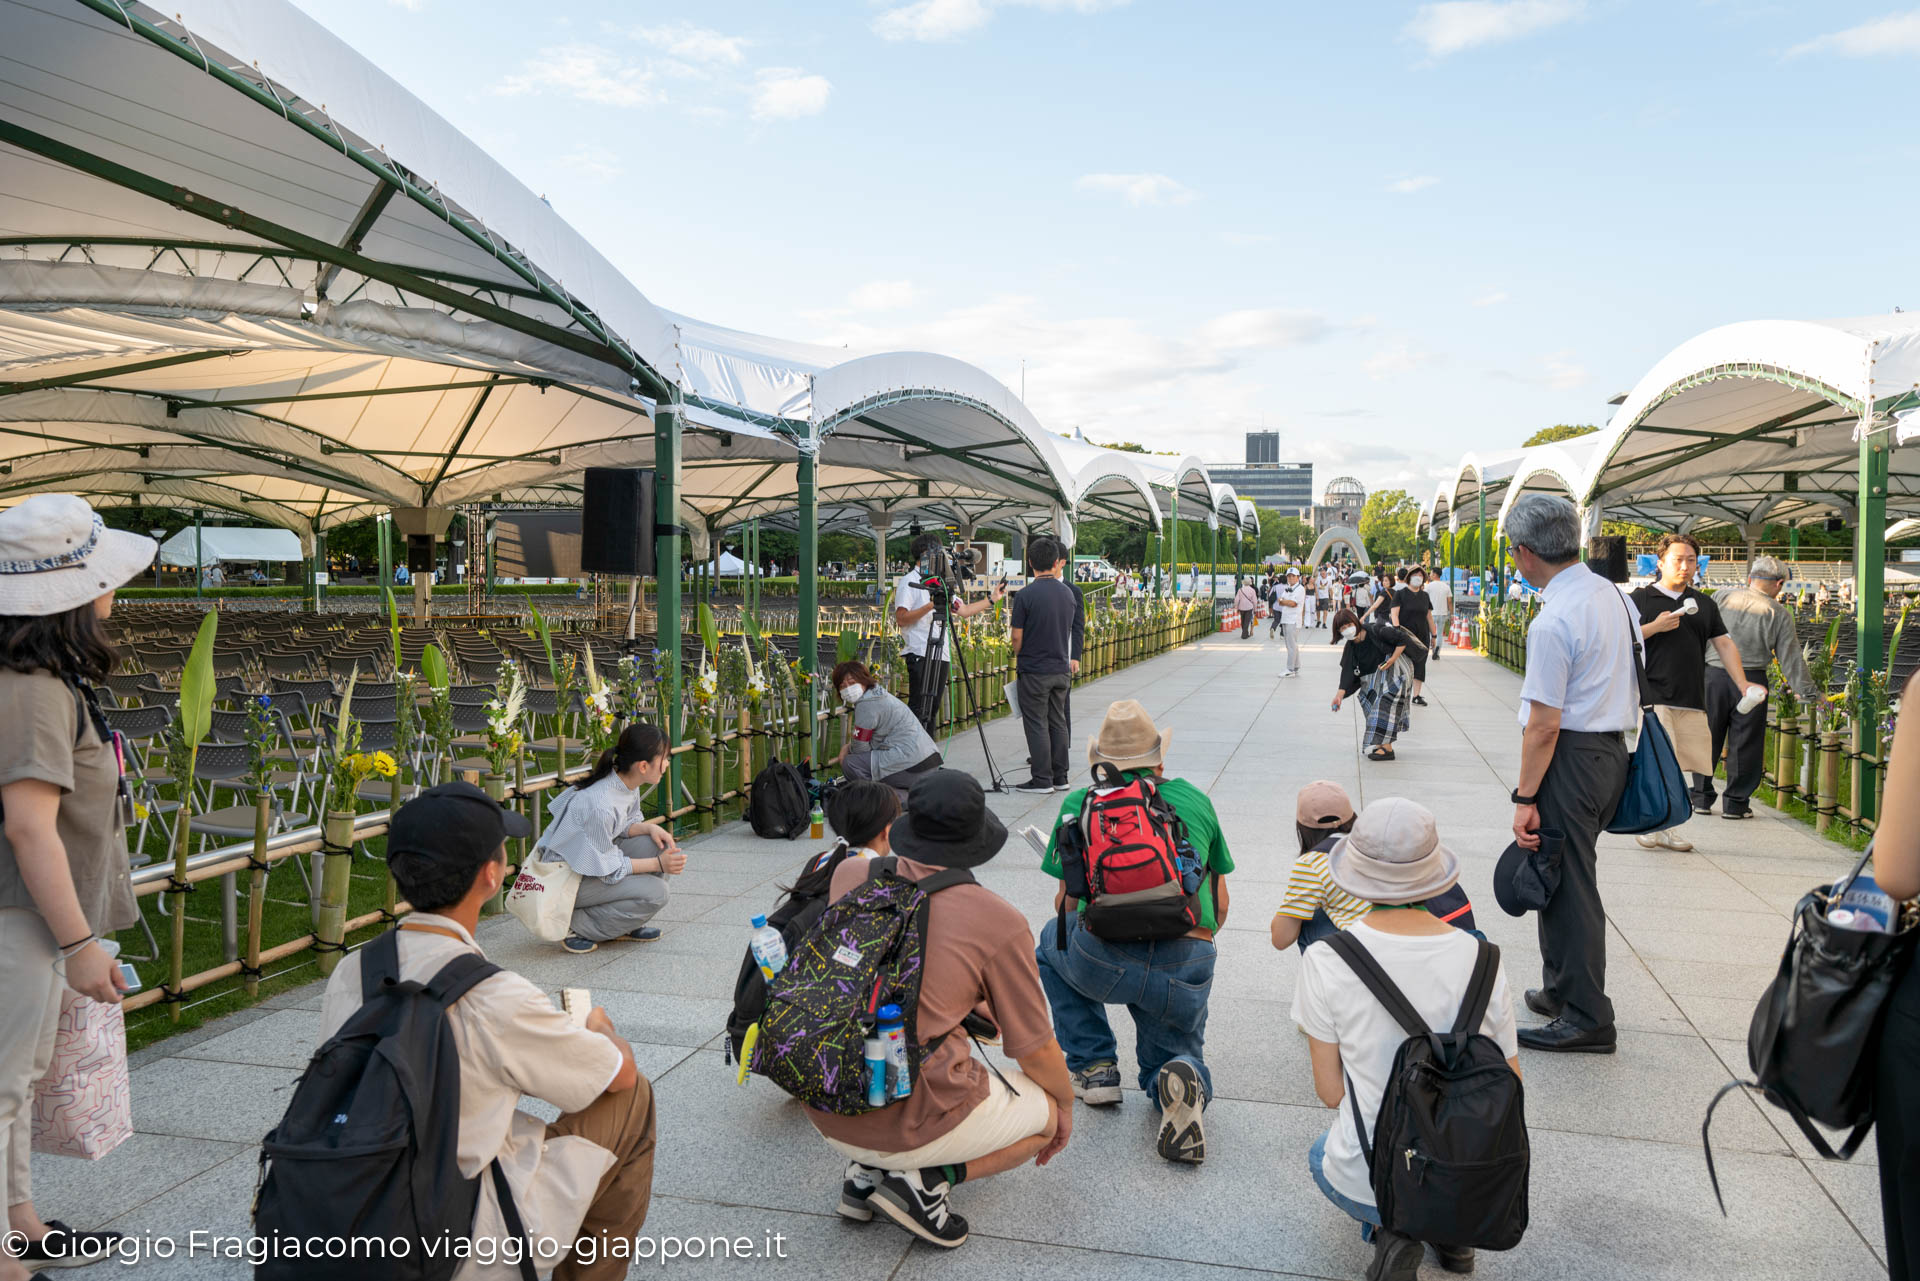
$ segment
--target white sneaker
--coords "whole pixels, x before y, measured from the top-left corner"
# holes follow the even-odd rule
[[[1295,677],[1299,674],[1297,670],[1288,670],[1281,673],[1281,678],[1286,678]]]
[[[1676,836],[1669,829],[1654,833],[1638,835],[1635,839],[1637,844],[1646,849],[1665,849],[1675,852],[1691,852],[1694,848],[1691,842]]]

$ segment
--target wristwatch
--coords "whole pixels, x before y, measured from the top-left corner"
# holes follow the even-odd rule
[[[1538,802],[1538,794],[1525,796],[1521,795],[1516,788],[1510,795],[1511,802],[1517,806],[1535,806]]]

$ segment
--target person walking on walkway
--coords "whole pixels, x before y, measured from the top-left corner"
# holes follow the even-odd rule
[[[1273,621],[1271,630],[1277,630],[1287,648],[1287,666],[1281,678],[1298,676],[1300,668],[1299,638],[1309,599],[1306,589],[1300,584],[1298,569],[1288,568],[1284,581],[1275,585],[1269,602]]]
[[[1224,926],[1230,904],[1225,877],[1235,868],[1216,814],[1206,794],[1190,782],[1164,773],[1171,731],[1160,731],[1137,701],[1114,702],[1087,751],[1090,765],[1107,762],[1129,783],[1145,778],[1181,821],[1198,866],[1199,923],[1183,937],[1140,942],[1111,941],[1095,934],[1084,922],[1085,901],[1067,901],[1061,836],[1064,825],[1081,817],[1089,789],[1068,793],[1056,818],[1041,870],[1064,881],[1055,894],[1056,917],[1041,929],[1036,952],[1040,975],[1073,1079],[1074,1094],[1091,1106],[1118,1104],[1121,1096],[1116,1043],[1105,1009],[1108,1004],[1126,1004],[1134,1024],[1138,1083],[1160,1115],[1155,1149],[1169,1161],[1199,1163],[1206,1156],[1202,1113],[1214,1089],[1203,1051],[1208,1001],[1216,958],[1215,932]]]
[[[1239,613],[1241,624],[1241,639],[1248,639],[1252,634],[1253,624],[1259,601],[1258,595],[1251,578],[1241,584],[1234,597],[1234,607]]]
[[[1520,1032],[1520,1044],[1539,1050],[1613,1053],[1616,1043],[1613,1007],[1605,992],[1606,923],[1597,880],[1597,838],[1611,819],[1627,780],[1628,754],[1623,735],[1638,724],[1640,702],[1633,658],[1637,620],[1614,586],[1581,563],[1578,513],[1565,498],[1532,492],[1517,500],[1506,524],[1516,563],[1529,582],[1541,584],[1543,606],[1530,626],[1519,714],[1523,741],[1512,829],[1523,849],[1539,849],[1544,832],[1561,840],[1561,882],[1537,920],[1544,981],[1524,997],[1529,1008],[1553,1021]]]
[[[1891,994],[1878,1048],[1875,1097],[1876,1144],[1889,1281],[1920,1281],[1920,1075],[1914,1068],[1920,1061],[1920,966],[1909,965]],[[1920,715],[1902,715],[1897,722],[1887,769],[1886,805],[1877,830],[1873,874],[1881,890],[1902,902],[1920,895]],[[1909,681],[1902,702],[1908,708],[1920,707],[1920,677]]]
[[[549,821],[536,846],[563,860],[581,877],[568,935],[560,945],[571,954],[590,954],[603,942],[615,940],[653,941],[662,931],[647,924],[669,901],[667,877],[684,871],[687,857],[664,827],[646,819],[642,804],[646,792],[666,775],[671,757],[665,732],[650,724],[636,721],[625,728],[615,746],[604,750],[592,772],[558,794],[549,807]]]
[[[1370,803],[1327,856],[1332,881],[1345,898],[1363,903],[1365,912],[1346,928],[1430,1029],[1453,1027],[1471,985],[1484,942],[1436,918],[1424,905],[1457,885],[1460,861],[1440,840],[1432,813],[1409,799],[1392,797]],[[1321,1102],[1335,1113],[1330,1128],[1308,1150],[1308,1170],[1325,1197],[1361,1225],[1361,1237],[1374,1247],[1367,1281],[1415,1281],[1425,1251],[1422,1243],[1384,1228],[1354,1116],[1378,1117],[1407,1032],[1333,946],[1322,943],[1304,950],[1290,1014],[1308,1037],[1314,1089]],[[1514,1075],[1519,1075],[1515,1020],[1504,964],[1496,964],[1484,1014],[1474,1031],[1496,1041]],[[1434,1246],[1445,1271],[1469,1274],[1475,1265],[1472,1248]]]
[[[1699,545],[1690,534],[1666,533],[1657,544],[1659,578],[1633,592],[1630,598],[1637,608],[1645,657],[1645,670],[1656,711],[1668,732],[1680,767],[1690,773],[1711,775],[1714,765],[1707,712],[1706,647],[1717,649],[1727,672],[1743,690],[1749,684],[1738,648],[1730,636],[1715,599],[1690,585],[1698,567]],[[1641,848],[1689,852],[1693,845],[1669,829],[1635,837]]]
[[[1762,555],[1752,562],[1746,587],[1720,591],[1713,599],[1733,644],[1745,659],[1748,673],[1765,677],[1771,663],[1777,662],[1786,681],[1800,700],[1811,701],[1818,697],[1796,636],[1793,615],[1777,601],[1788,572],[1777,558]],[[1764,776],[1767,705],[1764,698],[1743,712],[1739,705],[1747,693],[1726,670],[1724,657],[1717,646],[1707,649],[1706,709],[1711,739],[1711,760],[1718,761],[1725,746],[1727,786],[1720,800],[1723,819],[1744,819],[1751,816],[1750,798]],[[1709,772],[1693,775],[1692,802],[1695,813],[1708,814],[1716,800],[1714,776]]]
[[[1392,623],[1408,633],[1419,644],[1409,648],[1408,656],[1412,666],[1412,704],[1420,706],[1428,706],[1422,692],[1428,655],[1437,644],[1431,598],[1425,592],[1426,581],[1424,570],[1415,567],[1401,572],[1405,579],[1393,594],[1393,603],[1389,618]]]
[[[1067,789],[1070,749],[1069,703],[1073,678],[1079,672],[1084,628],[1083,598],[1079,589],[1061,580],[1061,550],[1056,540],[1045,536],[1034,539],[1028,547],[1028,565],[1034,580],[1014,595],[1010,623],[1010,644],[1016,663],[1016,690],[1029,756],[1029,779],[1016,789],[1027,794]]]
[[[1331,703],[1337,713],[1348,695],[1358,694],[1366,719],[1365,746],[1369,760],[1380,762],[1395,760],[1394,743],[1409,727],[1412,667],[1406,651],[1418,643],[1404,631],[1383,620],[1363,623],[1354,610],[1348,608],[1337,611],[1333,619],[1334,641],[1343,645],[1339,686]]]
[[[1317,627],[1325,627],[1331,614],[1332,592],[1332,573],[1329,567],[1323,564],[1316,570],[1314,582],[1314,614],[1313,625]]]

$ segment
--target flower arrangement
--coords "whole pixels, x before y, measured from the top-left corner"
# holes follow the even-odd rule
[[[343,712],[343,729],[336,738],[337,750],[330,770],[327,809],[332,812],[353,812],[358,788],[371,777],[392,778],[397,772],[397,765],[392,756],[383,751],[369,753],[360,751],[362,726],[350,714]]]
[[[525,705],[526,684],[517,663],[509,659],[500,666],[495,697],[487,703],[486,755],[489,762],[489,773],[505,777],[524,745],[521,720]]]
[[[270,787],[273,769],[269,756],[275,739],[275,730],[271,695],[261,694],[248,699],[245,710],[247,715],[245,739],[248,749],[249,766],[245,779],[252,788],[263,791]]]
[[[420,718],[417,700],[417,677],[411,672],[396,670],[394,674],[395,698],[395,743],[401,746],[401,751],[411,751],[420,731]]]
[[[583,651],[584,680],[583,701],[585,712],[584,735],[587,759],[592,761],[617,741],[619,721],[614,708],[614,692],[599,675],[590,644]],[[623,664],[634,661],[628,658]]]
[[[424,730],[433,750],[433,759],[437,762],[451,762],[451,742],[455,736],[451,696],[451,678],[444,656],[435,644],[428,644],[423,652],[422,667],[430,692],[430,699],[424,714]]]

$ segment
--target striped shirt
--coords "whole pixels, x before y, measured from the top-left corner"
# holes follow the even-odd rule
[[[1316,910],[1324,910],[1335,927],[1343,929],[1372,910],[1373,904],[1350,895],[1336,886],[1331,877],[1326,847],[1332,842],[1323,840],[1318,846],[1301,854],[1293,865],[1285,898],[1276,914],[1306,921],[1312,919]]]

